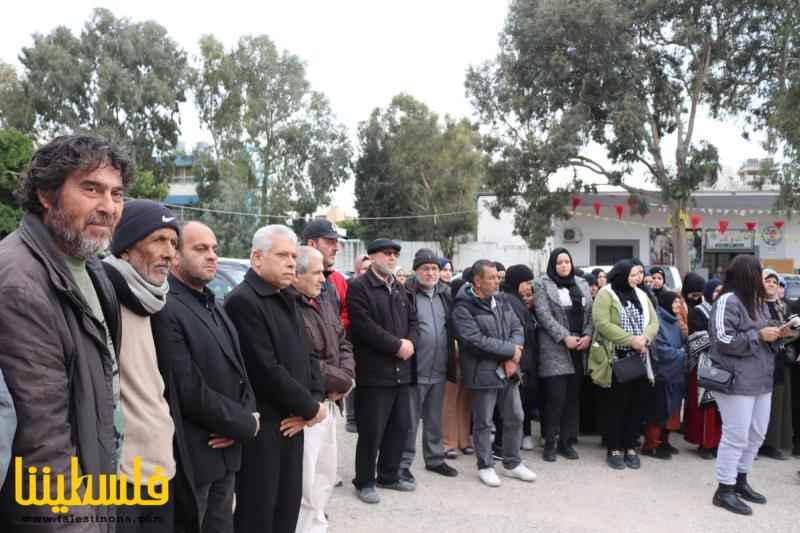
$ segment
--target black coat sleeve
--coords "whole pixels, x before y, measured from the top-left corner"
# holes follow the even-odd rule
[[[157,351],[167,363],[172,374],[180,404],[182,415],[197,425],[206,429],[211,433],[217,433],[235,440],[245,440],[255,435],[257,425],[252,413],[238,402],[216,391],[208,385],[200,369],[193,359],[187,339],[191,332],[182,325],[172,309],[168,307],[150,318]]]
[[[267,319],[257,299],[243,292],[233,292],[225,302],[225,309],[238,331],[243,356],[256,397],[283,407],[293,415],[300,416],[305,419],[313,419],[319,411],[319,405],[306,386],[296,380],[292,376],[276,357],[276,339],[272,338],[270,330],[266,325]]]
[[[391,357],[396,357],[401,347],[401,339],[393,335],[380,326],[372,317],[370,310],[367,292],[363,284],[359,283],[352,283],[348,290],[347,306],[350,323],[350,334],[353,339],[370,347],[378,353]],[[413,322],[414,328],[418,331],[418,326],[414,315]]]

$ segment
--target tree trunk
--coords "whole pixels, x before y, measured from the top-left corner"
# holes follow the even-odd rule
[[[679,269],[682,278],[689,272],[689,262],[686,231],[686,227],[681,216],[683,210],[681,204],[671,204],[670,207],[672,223],[671,226],[671,232],[673,245],[674,265]]]

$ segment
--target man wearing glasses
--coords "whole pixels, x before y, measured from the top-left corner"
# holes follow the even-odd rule
[[[374,241],[367,248],[372,264],[367,273],[351,281],[348,291],[347,307],[350,320],[350,333],[356,361],[356,393],[358,435],[354,484],[359,498],[366,503],[378,503],[380,499],[375,487],[407,492],[415,490],[415,485],[399,477],[400,463],[410,424],[410,402],[411,388],[416,386],[416,368],[412,361],[418,334],[418,326],[414,300],[406,288],[395,282],[394,274],[401,246],[390,239],[381,238]]]

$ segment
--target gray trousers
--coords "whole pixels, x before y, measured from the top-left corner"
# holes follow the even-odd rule
[[[419,421],[423,420],[422,446],[425,466],[435,467],[443,463],[445,458],[445,452],[443,444],[442,421],[443,406],[446,382],[434,384],[419,384],[411,388],[410,403],[411,424],[400,464],[400,469],[409,469],[414,462]]]
[[[719,483],[727,485],[735,484],[738,473],[750,473],[756,455],[765,438],[770,417],[771,401],[771,392],[756,396],[736,395],[730,395],[715,392],[714,396],[722,418],[722,435],[718,450],[716,462],[716,476]]]
[[[493,413],[496,404],[499,406],[503,422],[503,464],[506,469],[513,469],[521,463],[520,451],[523,434],[522,422],[524,417],[518,383],[509,383],[502,389],[471,389],[472,397],[473,423],[473,441],[479,469],[490,468],[494,466],[491,441],[491,432]]]

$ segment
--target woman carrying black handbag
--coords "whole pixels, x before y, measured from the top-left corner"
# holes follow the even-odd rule
[[[764,440],[770,415],[775,355],[771,344],[780,338],[791,336],[791,329],[768,325],[770,314],[766,304],[761,265],[755,256],[741,255],[735,258],[726,272],[723,292],[713,306],[709,326],[711,342],[711,359],[715,365],[731,373],[734,377],[726,392],[714,392],[715,399],[722,416],[722,436],[716,460],[716,475],[719,485],[713,499],[713,504],[735,513],[747,515],[752,514],[752,509],[740,499],[755,503],[766,504],[766,498],[750,487],[747,478],[758,450]]]
[[[609,283],[599,291],[592,308],[592,318],[595,334],[589,356],[589,369],[595,384],[606,389],[603,411],[603,430],[608,452],[607,463],[613,469],[640,468],[640,460],[635,449],[644,417],[644,411],[654,378],[649,352],[650,346],[658,332],[659,324],[655,308],[647,295],[638,286],[643,276],[643,268],[633,260],[624,260],[617,263],[608,275]]]

